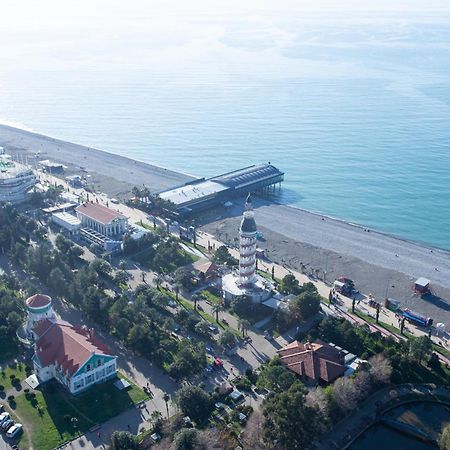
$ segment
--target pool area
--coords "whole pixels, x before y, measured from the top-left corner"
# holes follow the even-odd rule
[[[386,413],[382,418],[392,419],[408,425],[413,426],[435,439],[437,438],[443,426],[450,422],[450,407],[439,403],[421,402],[414,402],[394,408]],[[352,450],[374,450],[382,448],[400,450],[419,450],[436,449],[435,445],[428,443],[404,433],[395,430],[380,422],[378,422],[367,429],[349,448]]]

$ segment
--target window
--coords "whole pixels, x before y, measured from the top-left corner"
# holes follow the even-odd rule
[[[115,364],[113,364],[109,366],[106,369],[106,374],[108,374],[112,373],[115,369]]]
[[[79,380],[74,383],[74,390],[77,390],[84,386],[84,380],[82,379]]]
[[[91,364],[87,364],[86,366],[86,370],[87,372],[91,371],[92,367],[91,368]]]
[[[84,379],[86,380],[86,385],[87,385],[94,381],[94,376],[93,374],[88,376]]]
[[[103,363],[101,359],[98,359],[97,362],[97,367],[100,367],[102,364]]]

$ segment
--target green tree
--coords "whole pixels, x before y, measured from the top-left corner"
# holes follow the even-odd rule
[[[249,321],[245,319],[239,319],[238,322],[238,331],[239,329],[242,333],[242,337],[244,338],[246,336],[247,332],[251,325]]]
[[[257,386],[261,388],[265,388],[278,393],[287,391],[294,383],[299,383],[295,375],[282,366],[277,358],[266,365],[262,366],[260,375],[257,381]]]
[[[412,337],[409,341],[409,354],[411,358],[419,364],[421,364],[424,359],[428,360],[432,352],[432,343],[429,337],[424,335],[419,337]]]
[[[138,446],[135,436],[128,432],[122,431],[114,431],[110,437],[110,444],[111,450],[136,450]]]
[[[168,403],[170,400],[170,395],[168,393],[164,393],[163,398],[163,399],[165,403],[167,415],[167,418],[169,418],[169,408]]]
[[[291,274],[286,274],[283,278],[280,285],[280,291],[285,294],[292,294],[296,295],[300,293],[301,289],[299,283],[299,282],[295,276]]]
[[[59,267],[55,267],[50,271],[48,278],[48,284],[51,289],[53,289],[56,294],[60,295],[64,295],[66,291],[67,286],[67,282],[62,271]]]
[[[194,450],[198,443],[199,438],[198,435],[198,431],[194,428],[183,428],[175,434],[173,442],[175,450]]]
[[[185,386],[178,391],[175,398],[176,402],[182,411],[184,415],[188,416],[198,424],[202,424],[209,418],[213,408],[213,401],[210,396],[210,395],[197,386]]]
[[[236,340],[236,338],[234,334],[229,330],[224,330],[221,334],[219,338],[219,342],[221,346],[227,347],[231,347],[235,344]]]
[[[320,306],[320,297],[318,293],[307,291],[303,291],[294,299],[290,302],[289,306],[290,314],[298,320],[302,320],[304,321],[312,317],[319,312]]]
[[[219,313],[224,310],[223,304],[217,303],[212,306],[212,311],[215,315],[216,321],[216,323],[219,323]]]
[[[294,384],[289,390],[278,394],[271,398],[267,399],[263,412],[265,419],[263,427],[263,437],[266,442],[281,449],[290,450],[306,450],[312,448],[315,440],[320,436],[322,418],[318,409],[308,406],[305,400],[305,395],[303,387],[298,384]]]

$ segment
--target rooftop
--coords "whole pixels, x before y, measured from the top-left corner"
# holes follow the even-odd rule
[[[230,187],[241,188],[254,183],[265,179],[269,179],[276,176],[283,175],[281,171],[269,163],[264,164],[254,165],[248,167],[227,173],[211,179],[213,181]]]
[[[35,294],[27,299],[26,301],[26,305],[31,308],[41,308],[46,306],[50,304],[51,302],[51,297],[47,295],[39,294]]]
[[[72,225],[76,226],[81,225],[81,221],[75,216],[72,214],[65,212],[55,212],[57,213],[53,213],[53,216],[58,218],[63,221],[71,225]]]
[[[126,219],[126,216],[105,206],[96,203],[88,202],[77,207],[76,210],[77,212],[105,225],[108,224],[117,219]]]
[[[36,353],[39,359],[40,363],[44,366],[55,363],[60,366],[72,376],[90,357],[93,353],[103,355],[113,355],[108,347],[96,339],[93,332],[82,328],[74,326],[66,322],[52,322],[46,319],[37,324],[33,331],[35,332],[38,337],[36,344]]]
[[[32,170],[25,165],[0,157],[0,179],[7,179],[14,178],[17,176],[28,172],[32,175]]]
[[[346,369],[343,364],[343,359],[339,350],[331,346],[319,341],[305,344],[298,341],[294,341],[278,351],[282,363],[290,370],[298,375],[312,380],[321,381],[328,383],[343,375]]]
[[[228,189],[228,187],[213,181],[208,180],[197,183],[186,185],[160,193],[159,196],[165,200],[167,200],[177,205],[186,203],[209,196]]]

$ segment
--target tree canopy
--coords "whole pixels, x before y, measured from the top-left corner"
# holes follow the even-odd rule
[[[263,436],[265,441],[272,445],[284,450],[304,450],[311,449],[320,429],[321,417],[320,413],[318,409],[307,405],[305,398],[305,393],[303,387],[298,384],[293,384],[288,390],[268,399],[265,404],[263,412],[265,419],[263,430]]]
[[[175,399],[176,402],[184,414],[189,417],[197,423],[200,424],[204,423],[209,417],[212,411],[213,406],[213,402],[210,395],[197,386],[184,386],[177,393]]]

